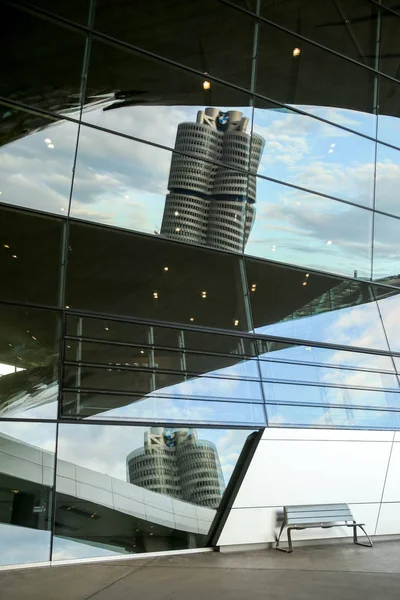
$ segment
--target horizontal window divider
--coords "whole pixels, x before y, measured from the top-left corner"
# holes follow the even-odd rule
[[[183,400],[193,402],[197,401],[206,402],[221,402],[247,405],[256,404],[263,404],[264,402],[262,398],[258,399],[251,399],[232,397],[189,396],[169,394],[163,394],[156,391],[152,392],[143,393],[136,391],[127,391],[90,388],[63,387],[62,393],[99,394],[109,396],[113,395],[118,396],[124,396],[137,398],[137,401],[144,401],[153,399],[178,400]],[[106,410],[112,410],[112,406],[110,408]]]
[[[370,368],[366,367],[361,367],[335,364],[331,363],[321,363],[301,360],[295,361],[287,359],[263,358],[263,355],[261,355],[257,358],[263,363],[270,363],[287,364],[293,366],[301,365],[299,366],[319,367],[327,369],[331,369],[351,371],[359,372],[374,373],[388,375],[396,375],[395,370],[391,371],[383,370],[379,370],[375,367]]]
[[[363,425],[358,423],[353,425],[324,424],[303,423],[280,423],[278,422],[274,423],[273,420],[269,427],[273,428],[286,429],[318,429],[325,430],[323,429],[352,431],[356,430],[375,431],[394,431],[399,430],[399,427],[395,425],[386,426],[379,426]]]
[[[335,409],[348,410],[365,410],[377,412],[391,412],[400,413],[400,406],[397,408],[385,406],[376,406],[354,405],[344,404],[324,403],[298,402],[290,401],[268,400],[264,400],[268,408],[269,405],[284,406],[289,406],[301,408],[301,407],[310,408],[331,408]]]
[[[81,342],[109,345],[113,345],[121,347],[130,347],[142,349],[167,351],[169,352],[190,354],[202,356],[219,357],[229,358],[234,357],[238,357],[239,361],[256,360],[257,356],[237,354],[211,352],[183,347],[182,348],[158,345],[154,345],[146,343],[127,342],[114,340],[113,341],[100,338],[94,338],[83,336],[75,336],[69,334],[63,337],[65,340],[69,340]],[[186,327],[182,327],[182,331],[186,331]]]
[[[78,361],[66,360],[63,364],[67,366],[99,369],[103,371],[124,371],[136,373],[140,373],[157,374],[161,375],[166,374],[187,376],[190,380],[194,379],[205,378],[216,380],[243,381],[258,382],[260,381],[259,377],[232,375],[213,375],[206,371],[204,372],[198,372],[186,370],[177,370],[153,367],[146,367],[139,364],[137,367],[129,365],[112,365],[101,363],[96,363],[85,361]],[[179,382],[169,385],[179,385],[184,382]]]
[[[44,9],[30,5],[21,1],[7,0],[7,4],[25,12],[32,14],[76,32],[106,43],[119,49],[124,49],[132,53],[142,55],[157,62],[162,62],[180,70],[204,77],[204,72],[188,66],[140,47],[118,39],[108,34],[53,13]],[[241,7],[226,0],[219,0],[219,2],[235,10],[248,15],[261,23],[264,23],[276,29],[280,30],[328,53],[342,59],[374,74],[396,83],[400,83],[398,79],[341,53],[289,29],[249,10]],[[242,92],[250,96],[257,96],[257,94],[232,82],[207,74],[207,78],[223,85]],[[272,101],[278,105],[286,107],[283,103]],[[390,10],[386,7],[377,4],[377,6]],[[347,128],[342,126],[343,130]]]
[[[65,313],[77,316],[95,318],[106,320],[113,320],[125,323],[133,323],[164,327],[172,329],[183,329],[189,332],[200,332],[254,340],[277,342],[283,344],[296,346],[301,345],[354,352],[365,354],[400,357],[400,352],[395,352],[387,350],[346,345],[296,338],[276,336],[264,334],[258,332],[244,331],[236,332],[232,330],[213,328],[206,326],[191,326],[187,324],[182,324],[174,322],[162,321],[157,321],[153,319],[145,319],[137,317],[131,317],[126,315],[122,316],[109,313],[101,313],[80,309],[67,309]],[[323,275],[339,279],[343,281],[344,278],[324,273]],[[299,270],[304,271],[305,269],[297,268],[293,270]],[[311,268],[306,270],[310,273],[313,272]],[[259,262],[265,262],[258,257]],[[394,288],[395,290],[400,292],[399,288]],[[360,282],[360,280],[356,279],[354,281]],[[274,263],[279,264],[283,265],[283,263]]]
[[[88,417],[78,415],[74,418],[69,417],[60,419],[60,424],[89,424],[94,426],[98,425],[123,426],[149,426],[153,425],[169,427],[173,424],[175,428],[188,428],[188,425],[196,425],[196,428],[207,429],[233,429],[264,430],[267,426],[266,421],[255,421],[251,423],[248,421],[224,421],[222,422],[198,420],[194,419],[188,420],[174,420],[156,419],[150,420],[146,418],[127,418],[130,420],[127,422],[125,417],[110,419],[103,419],[100,417],[95,418],[91,416]]]
[[[279,385],[288,385],[308,387],[316,387],[322,389],[326,388],[330,388],[344,390],[350,390],[387,393],[400,393],[400,386],[398,389],[390,388],[383,388],[360,386],[356,386],[345,384],[327,383],[323,383],[310,381],[292,380],[288,380],[273,378],[267,378],[263,377],[262,379],[263,383],[275,383]]]

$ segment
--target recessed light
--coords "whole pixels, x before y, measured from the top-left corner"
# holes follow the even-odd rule
[[[305,281],[301,283],[303,284],[301,285],[306,286],[307,284],[307,282]]]
[[[68,309],[71,307],[68,305],[66,305],[65,308]]]
[[[10,347],[14,346],[10,343],[7,345]]]
[[[296,57],[300,55],[301,51],[301,49],[297,47],[293,49],[293,56]]]
[[[158,292],[156,291],[154,292],[153,293],[153,298],[158,299]]]
[[[305,275],[306,278],[309,278],[309,274],[307,272]]]
[[[47,144],[51,144],[52,142],[53,141],[49,138],[45,138],[44,142]]]
[[[17,255],[13,254],[15,255],[12,255],[12,258],[17,259]]]
[[[108,331],[110,329],[107,327],[105,327],[105,330]]]
[[[144,350],[140,350],[140,353],[143,354],[144,354]]]
[[[177,211],[175,211],[174,214],[174,216],[179,216],[179,212]]]
[[[176,228],[175,229],[176,232],[180,232],[180,228],[178,227]]]
[[[168,265],[167,267],[166,265],[163,270],[167,272],[169,269]]]
[[[50,149],[54,149],[55,148],[54,144],[48,144],[48,148]]]
[[[237,320],[234,320],[234,326],[238,326],[239,324],[239,320],[235,319]]]
[[[332,244],[332,240],[328,240],[326,243],[326,245],[331,245]]]
[[[9,249],[11,247],[7,244],[5,244],[2,246],[6,249]]]
[[[205,90],[209,90],[211,86],[211,85],[210,81],[206,80],[204,80],[203,83],[203,89]]]
[[[190,321],[193,322],[194,321],[194,317],[190,317]]]
[[[201,297],[204,298],[208,297],[207,296],[207,292],[206,291],[202,291],[201,293]]]

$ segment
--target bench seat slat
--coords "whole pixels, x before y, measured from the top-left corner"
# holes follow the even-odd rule
[[[318,520],[322,519],[331,520],[353,520],[353,516],[350,511],[341,513],[334,512],[330,513],[326,513],[318,511],[313,512],[304,513],[290,513],[286,515],[286,520],[294,520],[298,519],[313,520]]]
[[[319,505],[288,505],[283,508],[288,512],[294,510],[297,512],[305,511],[307,512],[311,510],[329,511],[336,510],[343,510],[350,511],[348,504],[333,504],[323,505],[317,504]]]

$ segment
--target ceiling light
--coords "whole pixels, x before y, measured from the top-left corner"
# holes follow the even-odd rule
[[[156,291],[154,292],[153,293],[153,298],[158,299],[158,292]]]
[[[238,326],[239,324],[239,320],[235,319],[237,320],[234,320],[234,326]]]
[[[12,493],[16,494],[20,491],[17,489],[12,489],[12,491],[11,489]]]
[[[190,317],[190,321],[193,322],[194,321],[194,317]]]
[[[69,345],[67,345],[67,348],[70,349],[72,347]]]
[[[36,341],[38,339],[36,337],[32,335],[32,339]]]
[[[65,209],[62,207],[60,209],[63,213]]]
[[[3,247],[7,249],[11,248],[10,247],[8,244],[4,244]]]
[[[309,278],[309,274],[307,272],[305,275],[306,278]]]
[[[105,327],[105,330],[108,331],[110,329],[107,327]]]
[[[20,360],[22,360],[22,357],[18,357],[20,356],[16,357]]]
[[[293,56],[296,57],[300,55],[301,51],[301,49],[297,47],[293,49]]]
[[[50,149],[54,149],[55,148],[54,144],[48,144],[48,148]]]
[[[12,258],[17,259],[17,255],[13,254],[15,255],[12,255]]]
[[[207,296],[207,292],[206,291],[202,291],[201,293],[201,297],[204,298],[208,297]]]
[[[71,307],[68,305],[66,305],[65,308],[68,309]]]
[[[49,138],[45,138],[44,142],[47,144],[51,144],[52,142],[53,141]]]
[[[276,249],[276,247],[274,244],[272,247],[272,248],[273,253]]]
[[[13,346],[10,342],[8,345],[8,346],[12,347]]]
[[[144,354],[144,350],[140,350],[140,353],[143,354]]]
[[[175,230],[176,232],[180,232],[180,228],[178,226]]]
[[[203,83],[203,89],[205,90],[209,90],[211,86],[211,85],[210,81],[206,80],[204,80]]]
[[[326,243],[326,245],[331,245],[332,244],[332,240],[328,240]]]
[[[304,286],[308,285],[307,284],[307,282],[305,281],[301,284]]]
[[[169,270],[168,266],[165,266],[164,268],[164,272],[165,270],[166,272]]]
[[[251,290],[252,292],[256,291],[256,285],[257,285],[255,282],[253,285],[252,283]]]
[[[174,214],[175,216],[179,216],[179,212],[177,211],[175,211]]]

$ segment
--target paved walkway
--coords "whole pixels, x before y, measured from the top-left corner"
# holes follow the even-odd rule
[[[48,567],[0,572],[0,600],[178,600],[261,600],[374,600],[382,598],[386,600],[400,600],[400,542],[377,542],[373,549],[345,545],[298,547],[291,556],[271,550],[229,554],[210,553],[162,558],[142,559],[71,566]]]

